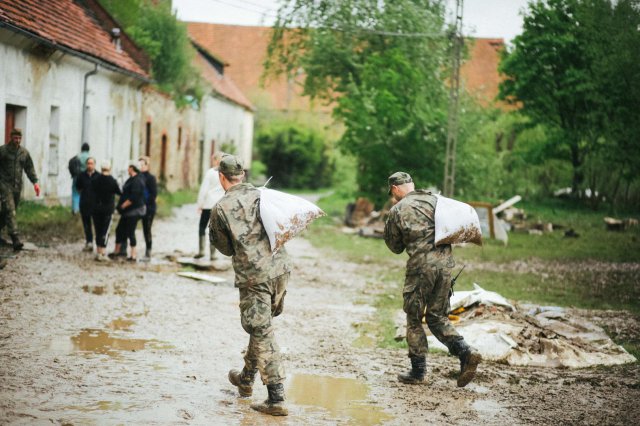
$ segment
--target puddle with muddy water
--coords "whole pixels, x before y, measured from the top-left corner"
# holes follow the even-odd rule
[[[369,402],[369,387],[364,383],[354,379],[312,375],[298,374],[292,378],[287,391],[287,397],[294,404],[313,407],[317,407],[327,410],[334,417],[345,420],[347,424],[362,424],[375,425],[393,419],[390,415],[386,413],[379,407]]]
[[[100,354],[107,355],[113,358],[120,358],[122,352],[135,352],[146,348],[157,349],[171,349],[172,347],[160,341],[153,339],[132,339],[124,337],[112,335],[111,331],[130,331],[135,322],[128,318],[119,318],[107,324],[106,329],[96,329],[90,328],[82,329],[77,335],[73,336],[68,340],[66,338],[52,342],[51,347],[59,351],[70,352],[79,352],[87,354]]]

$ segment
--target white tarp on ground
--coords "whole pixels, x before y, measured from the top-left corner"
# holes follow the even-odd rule
[[[435,223],[435,245],[471,243],[482,245],[482,235],[479,218],[475,209],[471,206],[465,203],[439,195],[437,195],[437,201],[434,219]]]
[[[468,343],[478,349],[485,359],[520,366],[538,366],[562,368],[581,368],[599,365],[614,365],[635,362],[635,358],[610,339],[602,328],[564,308],[527,305],[527,313],[521,313],[503,297],[496,293],[487,291],[474,283],[474,291],[456,292],[451,300],[451,311],[464,307],[465,311],[459,314],[462,320],[454,322],[455,327]],[[434,337],[428,334],[428,342],[431,348],[447,351],[447,348]],[[401,310],[398,315],[397,324],[404,324],[405,316]],[[398,334],[405,333],[399,329]]]
[[[261,187],[260,208],[261,219],[269,238],[272,251],[275,254],[285,243],[293,238],[302,231],[315,219],[325,215],[321,209],[312,203],[300,197],[274,190]]]

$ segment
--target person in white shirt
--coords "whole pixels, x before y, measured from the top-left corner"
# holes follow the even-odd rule
[[[199,228],[199,248],[198,253],[194,258],[200,258],[204,257],[206,238],[205,232],[208,227],[212,209],[225,193],[223,187],[221,186],[218,174],[218,167],[221,159],[224,153],[218,152],[211,156],[211,167],[206,173],[201,184],[198,196],[197,205],[197,210],[200,215]],[[212,245],[210,248],[210,260],[215,259],[215,249]]]

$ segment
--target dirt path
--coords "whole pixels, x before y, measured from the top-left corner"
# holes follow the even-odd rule
[[[301,238],[287,245],[295,264],[283,315],[275,320],[277,336],[284,354],[288,375],[287,392],[291,415],[283,419],[265,418],[249,409],[250,402],[266,398],[266,388],[257,384],[252,399],[239,399],[226,378],[227,370],[240,367],[247,337],[240,325],[236,289],[232,288],[233,272],[218,273],[229,282],[216,286],[176,276],[177,267],[157,261],[147,264],[96,264],[90,255],[81,253],[81,244],[59,245],[17,255],[0,274],[0,423],[75,424],[334,424],[341,421],[350,424],[630,424],[640,418],[640,369],[638,365],[586,370],[556,370],[483,364],[476,382],[463,389],[456,388],[453,374],[458,368],[456,359],[438,354],[428,357],[430,386],[401,386],[395,379],[396,373],[409,365],[404,350],[385,350],[353,344],[359,336],[358,325],[373,320],[372,292],[382,271],[372,264],[360,265],[328,257]],[[197,222],[193,205],[180,209],[172,220],[158,222],[154,229],[157,259],[177,248],[186,253],[195,251]]]

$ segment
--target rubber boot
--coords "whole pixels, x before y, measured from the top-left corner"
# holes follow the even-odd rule
[[[457,380],[457,387],[463,387],[472,381],[475,376],[478,364],[481,362],[482,358],[480,353],[476,350],[470,347],[468,347],[459,355],[461,368],[460,374]]]
[[[20,240],[18,234],[12,234],[11,237],[13,249],[15,251],[21,251],[24,246],[24,245]]]
[[[250,372],[243,368],[243,370],[239,371],[234,369],[229,371],[228,376],[229,380],[232,384],[238,388],[239,393],[241,397],[248,397],[252,396],[252,388],[254,380],[255,375],[255,371]]]
[[[210,246],[210,261],[214,261],[216,258],[216,249],[212,246]]]
[[[206,238],[205,236],[200,236],[199,239],[199,249],[198,254],[194,256],[195,259],[199,259],[203,257],[204,257],[205,244]]]
[[[426,356],[410,356],[411,364],[411,370],[406,373],[402,373],[397,376],[399,381],[405,384],[426,384],[425,376],[426,370]]]
[[[279,384],[267,385],[268,395],[268,399],[261,403],[251,404],[251,408],[262,413],[274,416],[288,416],[288,410],[285,405],[284,400],[284,387],[281,383]]]
[[[146,246],[144,258],[146,259],[150,259],[151,257],[151,245],[147,245],[149,246]]]

